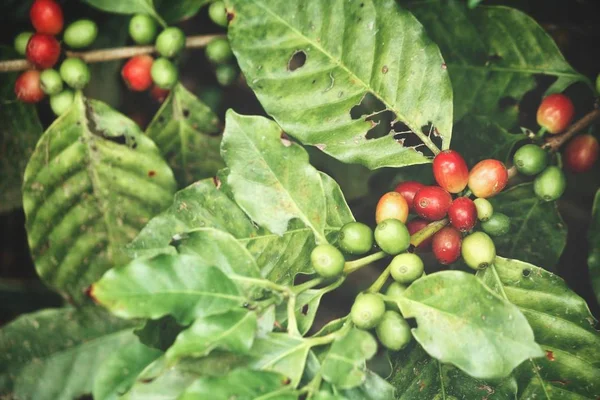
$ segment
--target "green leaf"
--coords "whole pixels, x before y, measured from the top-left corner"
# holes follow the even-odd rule
[[[166,25],[154,8],[153,0],[129,0],[125,1],[117,0],[83,0],[83,2],[88,4],[91,6],[106,12],[121,14],[147,14],[152,16],[158,20],[162,25]]]
[[[133,323],[113,317],[97,307],[87,307],[77,310],[68,308],[49,310],[24,315],[0,329],[0,397],[4,398],[46,400],[70,400],[91,392],[96,372],[107,358],[124,347],[138,341],[132,332]]]
[[[218,268],[205,266],[200,259],[190,256],[159,255],[150,259],[138,259],[123,267],[111,269],[97,282],[91,287],[90,296],[118,316],[124,318],[144,318],[157,319],[168,314],[172,315],[178,322],[185,325],[190,323],[196,318],[219,314],[242,306],[246,301],[233,282]]]
[[[261,371],[256,371],[245,369],[240,369],[234,371],[223,377],[208,377],[200,379],[191,384],[179,400],[212,399],[266,400],[268,399],[287,400],[296,400],[299,396],[286,382],[286,378],[276,373]]]
[[[157,4],[157,12],[169,23],[173,23],[193,17],[198,11],[202,7],[210,2],[210,0],[160,0],[162,1],[155,0]]]
[[[366,378],[366,361],[374,356],[377,350],[377,343],[371,334],[365,331],[353,327],[348,333],[334,341],[323,362],[321,372],[324,379],[340,389],[350,389],[359,386],[365,382]]]
[[[502,126],[513,127],[518,121],[518,104],[526,93],[536,87],[535,75],[542,74],[557,77],[556,82],[549,88],[548,92],[559,92],[575,82],[585,82],[592,85],[585,76],[577,72],[567,63],[549,34],[530,17],[519,10],[502,6],[481,6],[469,11],[463,1],[450,1],[434,0],[410,2],[410,9],[424,26],[431,38],[439,45],[447,65],[454,92],[454,119],[459,120],[468,114],[488,116]]]
[[[210,109],[182,85],[177,83],[147,128],[146,133],[157,145],[165,158],[174,171],[180,186],[185,186],[200,179],[216,176],[217,171],[224,165],[219,153],[221,138],[218,118]]]
[[[123,261],[122,247],[134,238],[142,227],[157,213],[164,209],[171,201],[175,186],[172,172],[162,159],[154,143],[142,134],[135,123],[102,103],[84,98],[78,93],[73,106],[68,112],[54,122],[42,136],[27,166],[24,177],[23,196],[28,241],[38,274],[48,284],[77,303],[84,301],[84,290],[110,267]]]
[[[452,128],[452,88],[439,49],[424,33],[423,27],[409,12],[398,7],[394,0],[370,0],[351,2],[343,0],[316,0],[306,4],[302,2],[251,0],[229,0],[233,7],[233,18],[229,25],[228,32],[232,47],[247,81],[268,113],[273,116],[285,131],[305,144],[310,144],[347,163],[360,163],[372,169],[388,166],[401,166],[426,163],[430,160],[420,151],[429,148],[428,153],[439,151],[430,137],[430,123],[436,128],[435,132],[441,136],[443,149],[449,147]],[[370,120],[385,111],[395,114],[393,118],[405,123],[421,142],[418,148],[402,145],[406,132],[397,137],[391,126],[385,136],[371,139],[366,136],[375,123]],[[356,116],[350,112],[368,95],[374,96],[381,105],[368,115]]]
[[[515,370],[514,375],[518,383],[520,399],[596,399],[600,394],[600,334],[593,328],[596,322],[584,300],[572,291],[561,278],[536,266],[520,261],[496,257],[495,266],[477,273],[485,284],[507,300],[519,307],[531,325],[537,341],[546,353],[546,357],[528,361]]]
[[[445,363],[451,363],[473,377],[485,379],[506,377],[516,367],[529,357],[540,357],[544,354],[534,340],[533,332],[523,314],[513,305],[485,286],[475,276],[459,271],[444,271],[426,276],[414,282],[397,302],[404,318],[416,318],[418,327],[412,331],[415,338],[431,356]]]
[[[541,265],[547,269],[552,270],[558,261],[566,245],[567,237],[567,228],[560,215],[555,202],[543,202],[534,193],[532,183],[525,183],[513,187],[490,199],[495,211],[506,214],[511,220],[510,230],[508,234],[494,238],[498,254],[506,257],[513,258]]]
[[[600,304],[600,190],[597,190],[592,209],[592,220],[588,237],[589,237],[590,251],[588,258],[588,263],[592,287],[596,297],[598,304]]]
[[[314,321],[321,299],[326,292],[320,289],[311,289],[303,292],[297,296],[295,312],[298,329],[301,335],[304,335],[308,333]],[[281,303],[276,309],[276,321],[283,326],[286,327],[288,318],[287,309],[287,303]]]

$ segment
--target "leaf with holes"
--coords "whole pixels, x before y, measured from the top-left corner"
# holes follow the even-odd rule
[[[452,89],[447,71],[438,47],[425,34],[422,26],[411,13],[399,7],[394,0],[321,0],[291,3],[285,0],[229,0],[231,17],[228,32],[232,47],[247,81],[268,113],[273,116],[285,131],[305,144],[310,144],[347,163],[360,163],[372,169],[388,166],[398,167],[430,162],[422,151],[432,154],[439,150],[431,133],[441,137],[441,149],[449,148],[452,130]],[[396,130],[389,126],[381,137],[370,138],[369,132],[381,114],[391,114]],[[356,115],[352,110],[370,97],[375,97],[377,105],[368,114]],[[402,121],[408,129],[397,128],[395,121]]]
[[[600,304],[600,190],[598,190],[594,200],[592,212],[592,221],[589,232],[589,236],[590,252],[588,258],[588,263],[592,287],[596,297],[598,304]]]
[[[549,270],[553,270],[560,257],[566,245],[567,237],[567,228],[560,215],[555,202],[543,202],[534,194],[532,183],[525,183],[511,188],[490,199],[495,211],[505,214],[511,218],[509,234],[493,238],[499,255],[538,264]]]
[[[478,277],[490,288],[521,309],[534,332],[537,341],[546,353],[546,357],[525,362],[514,373],[519,389],[519,399],[597,399],[600,395],[600,334],[593,328],[596,322],[584,300],[572,291],[561,278],[536,266],[520,261],[496,257],[495,265],[477,273]]]
[[[311,328],[316,316],[317,311],[319,307],[321,299],[328,290],[318,289],[310,289],[301,293],[297,296],[295,313],[297,322],[298,329],[301,335],[305,335]],[[287,304],[283,303],[276,308],[276,321],[283,327],[287,327],[288,316],[287,311]]]
[[[23,189],[23,200],[29,244],[36,268],[41,278],[64,295],[78,302],[83,301],[84,290],[110,267],[123,261],[122,247],[134,238],[147,221],[170,204],[175,187],[173,174],[162,158],[153,142],[142,134],[135,123],[102,103],[86,99],[79,93],[68,112],[54,122],[42,136],[26,168]]]
[[[591,84],[588,78],[574,70],[566,61],[549,34],[530,17],[516,9],[500,6],[481,6],[469,11],[463,1],[445,0],[406,2],[409,8],[424,26],[431,38],[439,45],[446,62],[454,91],[454,119],[459,120],[468,114],[488,116],[501,125],[510,128],[517,123],[519,103],[525,94],[536,87],[535,75],[542,74],[558,78],[547,92],[560,92],[573,83],[580,82]]]
[[[174,171],[180,186],[184,186],[201,179],[215,176],[218,170],[223,167],[223,162],[219,154],[219,149],[221,138],[218,118],[211,110],[181,84],[177,84],[173,89],[146,130],[146,134],[156,143],[165,158]]]

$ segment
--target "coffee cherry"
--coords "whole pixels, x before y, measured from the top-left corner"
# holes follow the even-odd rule
[[[542,173],[538,175],[534,181],[534,192],[539,198],[545,201],[554,201],[561,197],[566,188],[566,179],[562,170],[555,166],[548,166]]]
[[[406,181],[398,184],[394,190],[394,191],[399,193],[403,196],[407,203],[410,211],[414,211],[414,198],[416,194],[419,190],[425,186],[425,185],[419,182],[415,181]]]
[[[400,283],[396,281],[395,281],[390,284],[386,290],[385,295],[391,298],[396,299],[402,297],[407,288],[407,286]]]
[[[493,207],[491,203],[486,199],[482,198],[478,198],[474,200],[474,205],[476,206],[477,214],[478,219],[483,222],[488,220],[493,214]]]
[[[49,95],[53,95],[58,93],[62,91],[63,87],[63,82],[61,78],[59,73],[54,69],[47,69],[42,71],[40,75],[40,81],[41,87],[44,92]]]
[[[373,232],[370,227],[365,224],[358,222],[351,222],[346,224],[341,228],[338,241],[339,247],[348,254],[359,255],[365,254],[371,250],[373,245]]]
[[[491,236],[500,236],[504,235],[508,233],[510,229],[510,219],[507,215],[500,213],[494,213],[486,222],[482,222],[481,226],[484,231]]]
[[[414,208],[416,213],[423,218],[432,221],[439,220],[445,217],[452,202],[452,196],[445,190],[438,186],[425,186],[417,192],[414,198]]]
[[[491,159],[487,159],[481,161],[474,166],[470,172],[468,184],[469,188],[476,197],[485,198],[492,197],[503,190],[507,183],[508,179],[507,169],[503,163],[497,160]]]
[[[495,246],[491,238],[485,232],[476,232],[465,237],[462,242],[462,256],[466,264],[471,268],[477,270],[483,269],[492,264],[496,256],[496,251]]]
[[[451,264],[459,258],[460,254],[462,237],[459,231],[453,227],[444,227],[433,236],[432,245],[432,250],[434,255],[439,262],[444,265]]]
[[[150,92],[150,96],[155,100],[160,103],[164,102],[165,99],[169,96],[170,92],[171,91],[167,89],[163,89],[155,85],[151,88]]]
[[[229,44],[228,40],[224,38],[214,38],[206,47],[206,55],[209,61],[215,64],[225,64],[233,59],[233,53]]]
[[[406,223],[406,225],[410,235],[412,236],[416,233],[425,228],[429,223],[428,221],[418,218],[416,218]],[[430,250],[432,241],[432,237],[429,237],[422,242],[416,247],[417,251],[425,251]]]
[[[63,13],[59,4],[53,0],[35,0],[30,9],[30,19],[36,31],[40,33],[51,35],[56,35],[62,31],[63,25]]]
[[[343,254],[335,247],[329,244],[321,244],[314,248],[311,254],[311,264],[317,273],[321,276],[327,278],[338,277],[342,272],[344,267],[345,261]]]
[[[584,135],[580,135],[572,139],[566,147],[563,160],[566,168],[575,173],[581,173],[590,170],[598,158],[600,147],[597,139],[593,136],[589,134]]]
[[[210,19],[216,24],[223,27],[227,27],[228,21],[227,14],[225,4],[221,1],[214,1],[210,6],[208,11]]]
[[[394,256],[390,264],[390,272],[393,279],[397,282],[404,284],[409,284],[421,277],[424,271],[424,264],[420,257],[413,253],[405,253]]]
[[[148,15],[144,14],[137,14],[130,20],[129,27],[129,34],[135,43],[142,45],[147,45],[153,42],[156,36],[157,32],[157,25],[154,19]]]
[[[20,55],[25,56],[26,54],[27,45],[29,40],[33,34],[33,32],[22,32],[16,36],[14,40],[14,48],[16,52]]]
[[[37,67],[43,69],[50,68],[54,66],[59,59],[61,47],[58,41],[51,35],[37,33],[32,35],[27,44],[26,55],[27,59]]]
[[[239,75],[239,70],[236,65],[227,64],[217,66],[215,71],[217,82],[222,86],[228,86],[234,83]]]
[[[386,311],[376,329],[376,333],[379,340],[386,348],[395,351],[401,350],[409,344],[412,339],[411,328],[405,319],[398,313],[394,311]]]
[[[50,96],[50,104],[51,108],[55,115],[60,116],[66,112],[71,106],[74,100],[74,91],[67,89],[59,93],[54,95]]]
[[[402,195],[396,192],[388,192],[381,197],[376,207],[375,219],[378,224],[387,219],[391,219],[392,218],[397,219],[404,223],[408,217],[408,204]]]
[[[433,162],[433,173],[436,181],[440,187],[451,193],[458,193],[465,189],[468,183],[469,171],[466,163],[464,159],[457,151],[451,150],[444,150],[436,155]]]
[[[369,293],[362,293],[357,296],[351,310],[351,319],[355,326],[361,329],[371,329],[378,325],[382,319],[385,312],[385,304],[381,297],[375,294]]]
[[[151,69],[151,75],[152,79],[157,86],[163,89],[169,89],[177,83],[178,79],[178,71],[174,64],[165,58],[159,58],[153,62]]]
[[[470,231],[475,225],[477,221],[477,210],[473,201],[466,197],[459,197],[454,200],[448,210],[448,216],[451,224],[457,229],[462,232]]]
[[[78,58],[67,58],[61,65],[59,71],[64,82],[74,89],[82,89],[89,83],[91,76],[89,67],[84,61]]]
[[[15,82],[14,88],[17,99],[26,103],[36,103],[43,99],[45,95],[41,88],[40,77],[40,72],[36,70],[29,70],[22,73]]]
[[[541,148],[533,144],[526,144],[516,151],[513,158],[513,162],[518,171],[524,175],[531,176],[537,175],[546,168],[548,161],[547,153]]]
[[[150,55],[139,55],[131,58],[126,62],[121,71],[122,77],[130,90],[135,91],[144,91],[150,88],[152,84],[151,70],[154,60]]]
[[[405,251],[410,247],[410,235],[404,223],[399,220],[391,218],[383,221],[375,227],[374,236],[377,244],[386,254],[395,255]]]
[[[186,40],[185,35],[182,30],[176,27],[169,27],[162,31],[158,36],[156,40],[155,47],[158,53],[164,57],[168,58],[173,57],[179,53],[185,46],[185,42]]]
[[[571,100],[566,96],[562,94],[552,94],[543,99],[537,111],[537,122],[541,127],[545,128],[547,132],[554,134],[562,132],[572,121],[574,114],[574,106]]]
[[[63,40],[69,47],[77,49],[86,47],[92,44],[98,36],[98,29],[97,25],[94,21],[87,19],[81,19],[70,24],[66,29],[63,35]]]

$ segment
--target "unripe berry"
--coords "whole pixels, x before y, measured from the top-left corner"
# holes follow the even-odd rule
[[[477,212],[477,218],[483,222],[488,220],[492,216],[494,211],[491,203],[486,199],[482,198],[478,198],[474,200]]]
[[[491,236],[501,236],[508,233],[510,229],[510,219],[507,215],[500,213],[494,213],[488,221],[482,222],[481,226],[484,231]]]
[[[391,255],[395,255],[405,251],[410,247],[410,235],[404,223],[396,219],[387,219],[378,224],[374,232],[375,241],[383,251]]]
[[[60,5],[55,0],[35,0],[30,9],[30,19],[36,31],[43,34],[56,35],[62,31],[63,25],[63,13]]]
[[[412,335],[410,326],[406,320],[398,313],[394,311],[386,311],[376,328],[376,333],[379,340],[386,348],[395,351],[401,350],[409,344],[412,339]]]
[[[169,89],[175,85],[178,80],[178,71],[174,64],[165,58],[159,58],[153,62],[151,69],[151,75],[152,79],[157,86],[163,89]]]
[[[400,283],[396,281],[395,281],[390,284],[386,290],[385,295],[394,299],[396,299],[402,297],[407,288],[407,286]]]
[[[580,135],[571,140],[564,151],[564,156],[563,160],[566,168],[575,173],[581,173],[590,170],[598,158],[600,147],[597,139],[593,136],[589,134],[584,135]]]
[[[416,233],[425,228],[429,223],[428,221],[418,218],[416,218],[407,222],[406,225],[410,235],[412,236]],[[419,251],[427,251],[431,249],[432,237],[429,237],[420,243],[416,248]]]
[[[451,224],[457,229],[462,232],[470,231],[475,225],[477,221],[477,210],[473,201],[466,197],[457,197],[452,203],[448,211],[448,216]]]
[[[529,176],[537,175],[546,168],[548,161],[547,153],[541,148],[533,144],[526,144],[516,151],[513,158],[513,162],[518,171],[523,174]]]
[[[153,42],[156,36],[157,32],[157,25],[154,19],[148,15],[144,14],[137,14],[130,20],[129,27],[129,33],[134,42],[141,45],[145,45],[149,44]]]
[[[432,250],[435,257],[440,263],[445,265],[450,264],[457,260],[459,258],[461,250],[461,245],[462,237],[459,231],[453,227],[448,226],[443,228],[433,236],[432,246]]]
[[[375,219],[378,224],[387,219],[397,219],[404,223],[408,217],[408,205],[403,196],[396,192],[388,192],[381,197],[376,207]]]
[[[22,73],[15,82],[15,93],[18,99],[26,103],[36,103],[43,99],[45,95],[41,88],[40,77],[40,72],[36,70],[29,70]]]
[[[468,184],[469,188],[476,197],[485,198],[492,197],[503,190],[507,183],[508,179],[508,173],[504,164],[497,160],[491,159],[487,159],[481,161],[474,166],[470,172]]]
[[[167,89],[163,89],[155,85],[151,88],[150,92],[150,96],[155,100],[160,103],[164,102],[165,99],[169,96],[170,92],[171,91]]]
[[[217,66],[215,71],[217,82],[222,86],[228,86],[234,83],[239,75],[239,70],[236,65],[225,64]]]
[[[215,38],[207,45],[206,50],[206,55],[209,61],[215,64],[225,64],[233,59],[233,53],[230,46],[229,41],[225,38]]]
[[[466,264],[471,268],[477,270],[483,269],[492,264],[496,256],[496,251],[495,246],[491,238],[486,233],[480,232],[476,232],[465,237],[462,242],[462,256]]]
[[[416,194],[419,190],[425,186],[425,185],[419,182],[415,181],[406,181],[398,184],[394,190],[402,195],[406,201],[408,205],[410,211],[414,211],[414,198]]]
[[[58,93],[62,91],[63,87],[63,82],[61,78],[59,73],[54,69],[47,69],[42,71],[40,75],[40,79],[41,87],[44,92],[49,95],[53,95]]]
[[[330,278],[338,276],[342,273],[344,267],[345,261],[343,254],[335,247],[329,244],[321,244],[314,248],[311,254],[311,264],[317,273],[321,276],[326,278]]]
[[[88,84],[91,77],[90,71],[88,65],[82,60],[78,58],[67,58],[61,65],[59,70],[62,78],[65,83],[74,89],[83,89]]]
[[[27,45],[29,40],[33,34],[33,32],[32,32],[26,31],[28,32],[22,32],[15,37],[14,44],[14,48],[16,52],[20,55],[25,56],[26,54]]]
[[[423,262],[419,256],[413,253],[405,253],[394,256],[390,264],[390,272],[393,279],[402,284],[409,284],[421,277],[424,271],[424,266]]]
[[[73,102],[74,98],[74,91],[67,89],[61,92],[50,97],[50,104],[51,108],[55,115],[59,116],[65,113],[71,106]]]
[[[59,58],[61,49],[58,41],[51,35],[37,33],[32,35],[27,44],[26,55],[27,59],[37,67],[43,69],[51,68],[55,65]]]
[[[81,19],[70,24],[66,29],[63,35],[63,40],[69,47],[77,49],[86,47],[92,44],[98,36],[98,29],[97,25],[94,21],[87,19]]]
[[[121,71],[122,77],[129,89],[133,91],[144,91],[150,88],[152,82],[151,70],[154,59],[148,55],[139,55],[131,58],[125,63]]]
[[[362,293],[357,296],[351,309],[351,313],[350,313],[352,321],[359,329],[371,329],[378,325],[382,319],[385,312],[385,304],[381,297],[372,293]]]
[[[164,57],[168,58],[173,57],[179,53],[185,46],[185,42],[186,40],[185,35],[182,30],[176,27],[169,27],[162,31],[158,36],[156,40],[155,47],[158,53]]]
[[[341,229],[339,234],[338,243],[339,247],[348,254],[359,255],[365,254],[371,250],[373,245],[373,232],[370,227],[365,224],[358,222],[351,222],[344,225]]]
[[[562,170],[555,166],[549,166],[542,173],[538,175],[534,181],[534,192],[539,198],[545,201],[554,201],[561,197],[566,188],[566,179]]]
[[[537,111],[537,124],[545,128],[547,132],[554,134],[562,132],[572,121],[574,114],[574,106],[571,100],[566,96],[562,94],[552,94],[543,99]]]
[[[468,183],[469,171],[466,163],[463,157],[457,152],[453,150],[444,150],[436,155],[433,162],[433,173],[436,181],[440,187],[451,193],[458,193],[465,189]]]
[[[227,14],[225,4],[221,1],[214,1],[210,6],[208,11],[210,19],[216,24],[223,27],[227,27],[228,21]]]
[[[423,218],[432,221],[439,220],[445,217],[452,202],[452,196],[445,190],[438,186],[426,186],[419,190],[414,197],[414,208],[416,213]]]

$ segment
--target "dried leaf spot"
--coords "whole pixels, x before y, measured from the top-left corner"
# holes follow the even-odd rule
[[[288,63],[288,70],[293,72],[294,71],[304,66],[306,62],[307,56],[305,52],[301,50],[294,52]]]
[[[284,147],[290,147],[292,144],[292,142],[290,138],[285,132],[281,132],[280,139]]]
[[[148,172],[148,177],[154,177],[156,175],[156,171],[152,170],[151,170],[149,171]]]
[[[317,147],[319,150],[324,151],[326,147],[326,144],[316,144],[315,147]]]
[[[555,361],[555,359],[552,351],[548,350],[546,350],[546,358],[550,361]]]
[[[387,65],[384,65],[382,68],[382,73],[385,74],[389,71],[389,69]]]
[[[441,66],[442,70],[447,70],[447,66],[446,63],[442,63]]]
[[[233,9],[226,9],[227,20],[229,24],[232,20],[233,21],[235,17],[235,13]]]
[[[216,176],[213,177],[213,182],[216,188],[219,189],[221,186],[221,180]]]
[[[291,383],[291,379],[286,377],[286,379],[285,377],[282,381],[282,385],[289,385]]]

